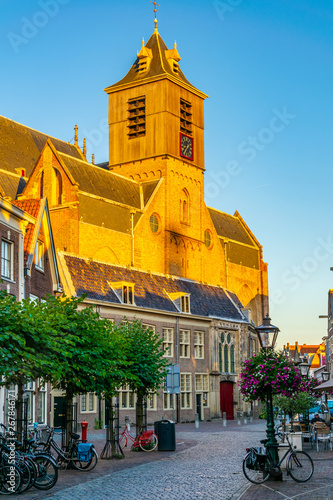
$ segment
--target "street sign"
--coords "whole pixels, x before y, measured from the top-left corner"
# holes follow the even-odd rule
[[[169,394],[180,394],[180,374],[179,365],[175,364],[168,367],[168,372],[166,378],[166,392]]]

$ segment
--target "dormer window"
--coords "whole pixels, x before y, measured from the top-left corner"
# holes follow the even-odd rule
[[[133,283],[122,281],[116,282],[112,282],[108,281],[108,283],[110,287],[114,292],[119,300],[122,304],[135,305],[134,298],[134,288],[135,284]]]
[[[184,313],[189,314],[191,313],[190,306],[190,294],[183,292],[168,293],[165,289],[164,292],[170,299],[174,304],[178,310],[178,311]]]
[[[180,70],[179,63],[180,62],[181,58],[177,50],[177,45],[175,41],[174,48],[170,50],[166,50],[165,53],[166,58],[171,68],[172,72],[178,75]]]
[[[123,300],[122,300],[124,304],[134,304],[134,286],[132,285],[123,285],[122,292]]]
[[[150,63],[152,59],[152,50],[147,47],[145,47],[144,42],[144,40],[142,40],[142,46],[140,52],[136,54],[138,59],[137,66],[137,71],[139,74],[144,73],[148,71]]]
[[[180,303],[181,307],[180,306],[181,312],[186,313],[190,313],[190,295],[185,295],[180,298],[181,299]]]

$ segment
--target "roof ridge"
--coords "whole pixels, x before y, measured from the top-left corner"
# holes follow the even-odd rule
[[[206,206],[208,210],[212,210],[219,213],[223,214],[236,219],[236,220],[240,220],[239,219],[237,216],[229,214],[226,212],[224,212],[220,210],[216,209],[213,207]]]
[[[20,178],[23,176],[20,176],[20,175],[9,170],[5,170],[1,168],[0,167],[0,172],[4,172],[4,173],[12,175],[16,177]],[[27,178],[26,176],[25,178]]]
[[[125,265],[118,264],[107,262],[97,260],[86,257],[80,256],[76,254],[69,252],[60,251],[56,253],[66,256],[74,257],[87,262],[92,262],[99,264],[103,264],[108,266],[115,267],[128,270],[129,271],[141,272],[142,273],[174,280],[184,281],[201,285],[206,286],[212,287],[226,291],[235,295],[238,297],[236,293],[231,291],[220,285],[212,284],[186,278],[179,276],[169,274],[165,274],[142,269],[141,268],[129,267]]]

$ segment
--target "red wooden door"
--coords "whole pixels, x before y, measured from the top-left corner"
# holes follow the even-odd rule
[[[220,401],[221,413],[223,416],[223,412],[226,412],[227,420],[233,420],[234,418],[233,392],[233,382],[226,381],[222,381],[221,383],[220,381]]]

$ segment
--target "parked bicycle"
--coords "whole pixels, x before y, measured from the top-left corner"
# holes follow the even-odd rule
[[[127,443],[130,442],[132,443],[132,449],[140,449],[147,452],[150,452],[155,450],[158,444],[158,439],[155,433],[151,430],[141,430],[137,437],[132,436],[129,431],[129,427],[127,423],[124,430],[118,437],[119,441],[119,444],[121,448],[127,447]]]
[[[36,452],[35,447],[34,440],[26,440],[24,444],[13,438],[13,430],[8,434],[6,426],[1,423],[1,429],[0,460],[0,494],[7,494],[15,492],[21,493],[33,486],[38,489],[43,490],[47,490],[51,488],[56,484],[58,477],[58,468],[53,459],[49,456],[45,454]],[[14,474],[10,472],[14,470]],[[11,479],[10,483],[7,479]],[[14,434],[20,434],[15,432]]]
[[[270,476],[277,476],[281,474],[281,465],[286,458],[286,470],[288,475],[297,482],[306,482],[312,477],[314,469],[313,462],[310,456],[305,452],[295,450],[289,440],[288,433],[281,433],[286,437],[287,449],[278,463],[274,463],[269,451],[266,447],[268,439],[261,440],[262,447],[254,447],[246,449],[247,453],[243,461],[243,471],[246,478],[251,482],[255,484],[261,484],[268,480]],[[280,429],[278,434],[281,435]]]
[[[97,465],[98,459],[98,455],[93,445],[88,446],[89,449],[84,452],[80,451],[79,446],[80,435],[72,432],[69,433],[70,437],[68,451],[63,450],[60,446],[54,439],[54,429],[48,427],[47,430],[49,434],[46,442],[38,442],[39,449],[43,449],[43,452],[50,454],[55,460],[58,466],[64,469],[69,468],[74,468],[81,471],[85,471],[92,470]]]

